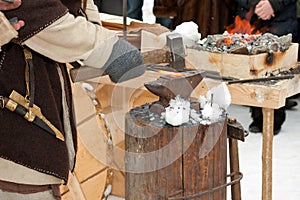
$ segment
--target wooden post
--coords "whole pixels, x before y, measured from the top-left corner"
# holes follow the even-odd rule
[[[265,200],[272,200],[272,157],[273,145],[273,141],[274,113],[274,109],[266,108],[262,108],[263,114],[263,135],[262,156],[262,199]]]
[[[238,145],[238,140],[230,138],[228,138],[229,142],[229,147],[230,165],[230,171],[231,173],[235,172],[239,172],[239,162]],[[241,200],[241,191],[240,182],[236,184],[231,186],[231,192],[232,200]],[[236,180],[238,175],[231,177],[231,180]]]

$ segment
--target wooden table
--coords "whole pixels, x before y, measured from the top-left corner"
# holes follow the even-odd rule
[[[262,200],[272,200],[272,170],[273,136],[274,109],[277,109],[285,105],[285,101],[287,97],[300,93],[300,84],[299,77],[294,77],[293,79],[283,80],[273,84],[268,85],[256,84],[232,84],[228,85],[229,90],[232,98],[232,103],[234,104],[252,106],[261,107],[263,114],[263,128],[262,151]],[[208,80],[208,82],[216,82],[214,81]],[[207,86],[203,86],[204,89]]]

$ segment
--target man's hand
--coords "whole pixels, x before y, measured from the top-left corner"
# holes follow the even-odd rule
[[[255,12],[258,16],[260,18],[263,20],[269,20],[273,17],[275,16],[274,11],[271,4],[270,4],[269,0],[262,0],[256,5],[255,10]]]
[[[24,21],[22,20],[18,20],[17,23],[12,24],[12,27],[16,30],[18,30],[25,25]]]
[[[20,6],[21,4],[21,0],[14,0],[14,1],[10,3],[11,2],[7,2],[4,0],[0,0],[0,10],[9,10],[14,9]]]
[[[13,2],[7,2],[4,0],[0,0],[0,10],[7,10],[14,9],[20,6],[21,4],[21,0],[13,0]],[[12,25],[15,30],[19,30],[21,27],[25,25],[25,24],[23,20],[17,20],[16,22],[12,24]]]

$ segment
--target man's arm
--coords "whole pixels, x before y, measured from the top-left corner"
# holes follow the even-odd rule
[[[17,20],[15,23],[11,24],[11,22],[6,18],[2,12],[0,12],[0,47],[12,40],[12,39],[17,37],[18,33],[16,30],[19,30],[23,25],[24,27],[24,21],[20,20]],[[4,0],[0,0],[0,10],[7,10],[14,9],[20,6],[21,4],[21,0],[14,0],[11,2],[5,2]]]
[[[25,41],[24,44],[43,55],[61,63],[67,63],[77,61],[77,60],[86,61],[87,59],[92,60],[89,65],[94,65],[91,67],[102,67],[111,53],[113,46],[118,39],[117,35],[113,32],[98,25],[89,22],[83,17],[75,17],[69,13],[56,21],[40,32]]]
[[[21,4],[21,0],[0,0],[0,10],[9,10],[18,8]],[[15,30],[19,30],[23,25],[24,27],[24,21],[22,20],[18,20],[16,17],[16,21],[13,21],[13,24],[11,20],[9,20],[10,24],[12,25]]]
[[[92,77],[83,76],[87,79],[97,77],[103,74],[108,74],[110,78],[113,82],[122,82],[139,76],[144,73],[145,69],[143,65],[143,60],[141,54],[138,49],[129,43],[123,40],[119,40],[115,32],[111,31],[100,26],[89,22],[82,17],[75,17],[71,14],[67,14],[40,32],[24,42],[25,45],[45,56],[62,63],[68,63],[80,60],[84,65],[95,68],[101,68],[100,71],[95,72]],[[80,71],[80,74],[85,73],[84,71]],[[78,81],[76,77],[73,81]]]

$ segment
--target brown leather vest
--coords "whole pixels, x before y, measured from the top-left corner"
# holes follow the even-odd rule
[[[19,116],[5,109],[0,109],[0,157],[14,162],[44,173],[52,175],[67,181],[69,169],[69,160],[65,141],[64,143],[53,136]],[[32,51],[35,80],[35,99],[34,103],[40,107],[45,117],[64,134],[63,125],[62,90],[57,68],[58,66],[62,69],[65,83],[65,89],[70,113],[72,114],[72,102],[70,84],[67,72],[65,65],[57,63],[50,59],[45,57],[37,52]],[[76,16],[81,5],[80,0],[25,0],[18,9],[5,12],[5,14],[8,18],[17,17],[24,20],[26,24],[25,27],[20,30],[17,42],[21,42],[41,31],[69,11]],[[26,95],[25,76],[25,62],[21,45],[10,43],[3,47],[3,51],[0,54],[0,95],[7,96],[14,90],[23,95]],[[74,143],[76,149],[76,134],[73,119],[71,115]]]

